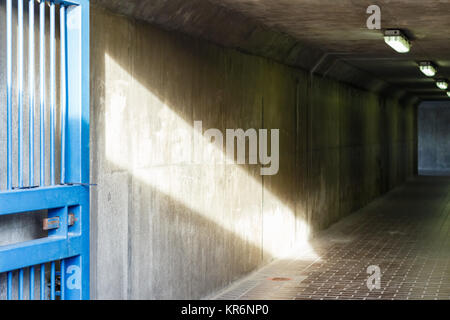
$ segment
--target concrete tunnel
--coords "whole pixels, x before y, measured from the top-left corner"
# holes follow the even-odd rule
[[[450,1],[426,1],[233,0],[89,0],[89,73],[84,79],[89,82],[89,231],[89,299],[362,299],[450,299],[450,92],[448,86],[450,75]],[[53,231],[42,230],[42,221],[56,214],[49,209],[30,214],[0,215],[0,247],[50,237]],[[39,119],[31,120],[25,103],[24,128],[24,186],[32,186],[28,165],[47,183],[51,179],[49,166],[39,174],[39,160],[31,162],[32,152],[38,158],[39,135],[27,137],[29,124],[39,127]],[[6,36],[2,26],[0,62],[0,128],[7,128]],[[0,130],[0,205],[7,196],[7,132]],[[15,170],[20,152],[12,147],[12,184],[21,177]],[[0,274],[0,298],[6,298],[8,290],[7,273]],[[59,82],[61,68],[56,64],[56,102],[63,96]],[[7,22],[6,1],[0,1],[0,23]],[[56,181],[62,176],[61,155],[56,154]],[[13,125],[12,144],[20,140],[20,129]],[[64,130],[58,119],[55,128],[57,138]],[[56,28],[56,54],[62,40]],[[35,141],[36,151],[26,151],[29,142]],[[20,93],[14,76],[12,94]],[[25,85],[24,101],[28,103],[29,87]],[[63,145],[57,139],[55,149],[61,151]],[[42,154],[52,153],[48,143]],[[31,14],[25,5],[25,20]],[[56,103],[57,118],[62,107]],[[13,0],[13,14],[19,8]],[[372,283],[374,271],[380,276]],[[18,21],[13,17],[13,33]],[[13,38],[13,54],[18,45]],[[13,112],[18,107],[14,97]],[[25,64],[25,75],[31,69]]]

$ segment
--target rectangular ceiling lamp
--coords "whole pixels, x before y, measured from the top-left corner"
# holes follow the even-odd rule
[[[395,30],[390,29],[392,30],[386,30],[384,34],[384,39],[386,43],[396,51],[400,53],[405,53],[410,51],[411,44],[407,37],[399,30],[395,29]]]
[[[422,73],[429,77],[431,77],[435,75],[437,71],[436,67],[430,62],[428,61],[424,62],[420,62],[419,64],[419,67]]]
[[[446,90],[448,87],[448,82],[445,80],[444,80],[440,79],[442,80],[437,80],[436,83],[437,87],[443,90]]]

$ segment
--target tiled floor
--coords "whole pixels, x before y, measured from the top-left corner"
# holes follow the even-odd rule
[[[440,177],[420,176],[374,202],[325,231],[312,241],[310,251],[295,253],[292,258],[277,260],[224,290],[214,298],[221,299],[450,299],[450,177]],[[370,275],[366,269],[372,265],[378,266],[380,270],[380,287],[369,290],[367,283]],[[375,276],[368,283],[375,284]]]

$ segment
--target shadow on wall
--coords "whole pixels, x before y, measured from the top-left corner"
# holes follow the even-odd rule
[[[119,18],[93,10],[90,27],[93,31],[91,85],[92,180],[99,184],[92,194],[93,292],[95,298],[199,298],[213,292],[275,257],[286,255],[295,243],[302,242],[306,247],[309,234],[308,224],[304,222],[304,210],[300,202],[296,164],[297,118],[290,116],[296,113],[296,84],[294,75],[287,68],[260,58],[255,58],[194,42],[187,37],[176,41],[145,25],[120,18],[120,28],[114,26]],[[192,160],[197,151],[194,143],[193,120],[202,120],[204,129],[217,128],[224,132],[226,128],[280,128],[280,170],[276,176],[259,176],[259,166],[224,164],[218,161],[197,164]],[[219,159],[222,152],[203,139],[200,143],[206,158]]]
[[[404,128],[391,113],[399,114],[402,109],[396,103],[380,110],[381,98],[327,79],[320,79],[314,86],[314,106],[308,111],[308,74],[268,60],[211,45],[188,37],[160,31],[146,24],[113,15],[95,8],[91,12],[91,180],[99,185],[92,193],[92,293],[94,298],[169,299],[199,298],[208,295],[272,259],[287,254],[293,246],[309,247],[308,239],[314,229],[326,227],[402,181],[410,166],[397,162],[413,142],[413,127]],[[203,139],[198,146],[194,141],[194,120],[203,121],[203,129],[216,128],[224,133],[227,128],[280,129],[280,168],[277,175],[262,177],[258,166],[219,163],[224,152]],[[214,161],[197,164],[193,160],[199,153]]]

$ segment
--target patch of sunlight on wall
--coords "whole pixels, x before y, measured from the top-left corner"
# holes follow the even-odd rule
[[[195,144],[193,122],[189,123],[162,101],[145,86],[140,83],[109,55],[105,53],[105,151],[107,160],[122,170],[126,170],[138,181],[179,202],[192,211],[213,222],[242,239],[260,248],[263,246],[261,237],[263,231],[264,242],[270,242],[271,248],[264,247],[272,257],[283,257],[292,256],[292,247],[301,248],[302,253],[309,252],[312,259],[318,258],[308,243],[309,227],[304,221],[294,221],[294,213],[271,193],[265,190],[264,195],[264,203],[268,203],[271,211],[261,222],[261,200],[262,184],[242,167],[236,164],[224,164],[222,160],[223,153],[201,135]],[[301,230],[302,240],[295,244],[291,238],[287,243],[284,230],[289,222],[297,224]],[[206,163],[197,163],[193,157],[198,152],[202,152],[202,159],[215,159]],[[260,223],[264,224],[264,233]]]

